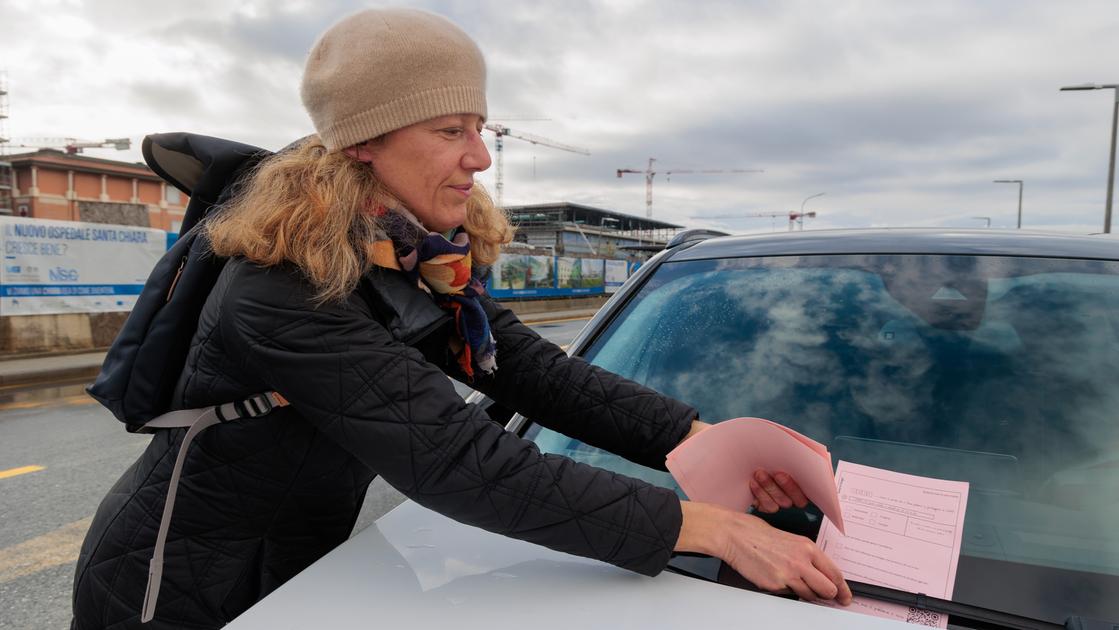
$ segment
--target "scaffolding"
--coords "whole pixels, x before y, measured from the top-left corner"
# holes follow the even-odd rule
[[[0,70],[0,156],[7,155],[7,145],[9,141],[7,126],[7,120],[9,116],[8,103],[8,83],[6,71]]]
[[[612,257],[623,251],[652,251],[661,249],[683,226],[574,203],[561,203],[505,207],[509,219],[518,230],[517,239],[528,246],[549,248],[558,254],[575,252],[597,256]]]
[[[0,215],[12,215],[12,193],[14,182],[14,174],[11,163],[6,159],[9,139],[7,127],[7,121],[9,114],[7,97],[8,91],[7,73],[0,70]]]

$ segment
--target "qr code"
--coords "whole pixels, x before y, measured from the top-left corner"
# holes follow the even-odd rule
[[[910,607],[907,614],[906,622],[912,624],[923,625],[933,627],[939,627],[941,617],[940,613],[933,611],[919,609]]]

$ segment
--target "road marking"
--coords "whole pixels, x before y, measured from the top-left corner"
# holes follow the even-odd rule
[[[4,403],[0,403],[0,411],[9,410],[19,410],[34,409],[53,406],[77,406],[89,404],[97,402],[86,394],[78,395],[41,401],[17,401]]]
[[[44,470],[46,467],[35,465],[27,466],[0,471],[0,479],[3,479],[16,476],[39,471]]]
[[[68,524],[42,535],[0,550],[0,585],[53,567],[74,563],[78,558],[82,542],[90,526],[93,517],[92,516]]]
[[[581,317],[575,317],[555,319],[524,322],[529,327],[542,324],[562,323],[566,322],[588,320],[594,316],[583,316]]]
[[[46,382],[19,383],[19,382],[0,385],[0,393],[15,391],[23,391],[55,387],[78,386],[86,386],[92,384],[91,377],[83,376],[63,378]]]

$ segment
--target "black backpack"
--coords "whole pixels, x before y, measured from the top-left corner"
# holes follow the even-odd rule
[[[227,260],[212,254],[203,227],[206,217],[234,193],[237,183],[273,152],[220,138],[184,133],[147,135],[143,142],[143,155],[148,165],[166,181],[191,197],[183,220],[180,237],[154,267],[130,315],[108,351],[98,378],[87,390],[132,432],[149,432],[144,424],[172,410],[172,398],[177,381],[182,372],[203,306]],[[446,312],[420,291],[402,273],[382,270],[373,282],[360,282],[358,289],[377,320],[398,340],[410,345],[450,319]],[[252,400],[231,402],[237,409],[224,416],[256,417]],[[304,140],[297,140],[280,151],[296,148]]]
[[[187,133],[167,133],[146,136],[142,146],[144,159],[155,173],[190,197],[178,239],[158,262],[148,278],[133,309],[109,350],[96,381],[87,388],[88,393],[111,411],[132,432],[139,432],[145,423],[169,410],[174,388],[183,368],[202,308],[226,261],[212,254],[202,226],[210,211],[229,197],[237,181],[272,153],[260,148],[227,140]]]

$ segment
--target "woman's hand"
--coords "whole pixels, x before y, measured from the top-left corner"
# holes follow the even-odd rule
[[[682,501],[683,521],[675,551],[706,553],[721,559],[761,589],[769,591],[791,590],[804,600],[834,600],[843,606],[851,602],[852,594],[839,569],[811,540],[773,528],[757,517],[732,511],[712,504]]]
[[[802,509],[807,506],[808,500],[804,493],[796,482],[791,476],[783,472],[776,472],[772,474],[764,469],[757,469],[749,483],[754,500],[754,506],[757,510],[768,513],[774,513],[780,509],[795,506]],[[690,429],[681,443],[713,426],[697,419],[692,422]]]
[[[807,506],[808,500],[804,493],[796,482],[791,476],[783,472],[770,473],[762,469],[757,469],[749,483],[751,491],[754,497],[754,506],[757,510],[768,513],[774,513],[780,509],[794,507],[803,508]]]

